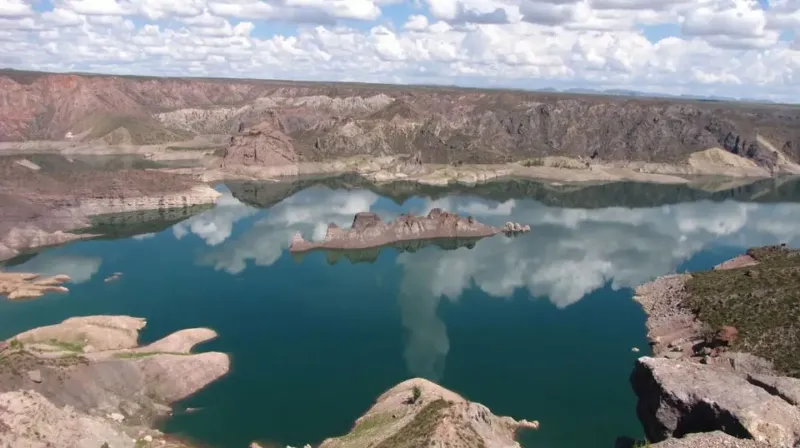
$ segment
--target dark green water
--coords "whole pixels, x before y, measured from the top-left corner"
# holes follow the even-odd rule
[[[389,198],[366,189],[344,190],[306,184],[289,188],[230,185],[238,199],[270,208],[251,208],[227,192],[216,208],[160,232],[124,239],[81,242],[43,252],[13,269],[68,274],[74,278],[70,293],[17,303],[0,301],[0,338],[77,315],[126,314],[148,318],[141,342],[153,341],[181,328],[212,327],[221,337],[199,348],[231,353],[231,374],[178,406],[201,408],[192,414],[178,412],[163,428],[216,447],[244,447],[255,439],[298,446],[345,433],[382,391],[407,378],[421,375],[491,408],[495,414],[541,421],[541,429],[520,440],[526,448],[612,447],[617,436],[642,437],[628,378],[635,357],[631,347],[646,348],[643,313],[631,299],[633,286],[677,270],[708,268],[754,245],[797,241],[800,207],[788,201],[767,203],[675,199],[672,193],[634,184],[614,190],[617,199],[593,188],[590,199],[570,191],[571,207],[556,205],[552,195],[527,197],[517,189],[502,187],[503,194],[464,190]],[[298,230],[308,237],[323,235],[328,221],[347,226],[355,212],[373,210],[388,219],[402,212],[422,213],[437,206],[497,225],[509,220],[532,224],[533,232],[513,240],[498,235],[467,247],[444,249],[434,246],[403,254],[393,249],[357,255],[360,262],[319,252],[295,259],[286,252],[291,236]],[[125,273],[120,281],[106,284],[102,280],[118,270]],[[632,196],[669,199],[631,200]]]

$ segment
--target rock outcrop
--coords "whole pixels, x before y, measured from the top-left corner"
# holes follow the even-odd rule
[[[432,209],[426,217],[418,217],[403,215],[388,223],[384,222],[374,213],[364,212],[356,214],[350,229],[342,229],[334,224],[329,225],[324,241],[310,242],[305,240],[298,234],[293,238],[289,250],[293,252],[302,252],[318,249],[336,249],[343,250],[372,248],[406,241],[421,240],[430,240],[446,238],[481,238],[504,232],[510,234],[529,231],[531,227],[509,222],[502,228],[488,226],[478,222],[473,217],[463,217],[437,209]]]
[[[358,420],[350,433],[341,437],[325,440],[319,448],[355,448],[424,447],[428,446],[460,448],[475,447],[498,448],[512,448],[520,446],[514,439],[517,430],[538,429],[539,422],[517,421],[509,417],[497,417],[483,405],[469,401],[455,393],[424,379],[412,379],[399,384],[381,395],[373,406]]]
[[[630,381],[639,399],[637,411],[649,440],[660,441],[670,437],[682,437],[688,434],[715,431],[722,431],[734,437],[754,440],[771,447],[792,448],[800,444],[800,407],[759,386],[733,371],[712,365],[705,365],[684,360],[642,357],[638,360]],[[761,381],[776,383],[783,381],[766,378]]]
[[[632,387],[639,398],[637,411],[648,439],[660,447],[704,446],[797,448],[800,444],[800,380],[784,374],[796,371],[796,359],[793,354],[798,327],[791,313],[796,312],[798,252],[781,246],[749,250],[747,254],[718,265],[711,272],[666,276],[637,288],[635,298],[648,314],[648,333],[655,357],[640,357],[631,376]],[[752,348],[757,354],[740,351]],[[714,431],[713,435],[700,435]]]
[[[753,440],[736,438],[720,431],[713,432],[690,434],[682,438],[672,438],[659,443],[648,445],[649,448],[769,448],[769,446]]]
[[[40,278],[40,274],[28,273],[6,272],[0,271],[0,296],[5,296],[10,300],[37,298],[49,292],[66,292],[69,290],[61,284],[72,280],[68,275],[60,275],[44,278]]]
[[[693,101],[534,92],[420,88],[416,87],[231,80],[155,78],[17,72],[0,73],[0,141],[61,140],[70,132],[71,142],[93,140],[139,144],[184,139],[200,134],[226,134],[235,136],[258,130],[263,138],[258,146],[232,144],[226,155],[226,163],[274,163],[298,155],[301,160],[315,162],[356,155],[420,154],[423,163],[503,163],[546,155],[609,161],[676,162],[700,151],[716,148],[743,157],[767,170],[780,171],[786,163],[800,160],[800,133],[795,125],[799,112],[795,108],[776,105],[706,103]]]
[[[163,440],[162,446],[185,446],[150,428],[156,419],[169,413],[171,403],[186,398],[227,373],[229,368],[228,355],[216,352],[193,354],[190,350],[197,344],[215,337],[216,333],[208,329],[183,330],[146,346],[137,346],[138,333],[145,325],[145,320],[126,316],[89,316],[69,319],[61,323],[24,332],[6,341],[0,353],[0,429],[0,446],[91,446],[134,447],[142,440]]]

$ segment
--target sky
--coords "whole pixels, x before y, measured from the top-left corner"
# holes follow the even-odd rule
[[[625,89],[656,93],[724,96],[800,103],[800,0],[0,0],[0,67],[54,71],[81,71],[122,74],[201,76],[454,85],[477,87]]]

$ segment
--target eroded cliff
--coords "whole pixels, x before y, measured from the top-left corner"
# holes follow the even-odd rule
[[[185,140],[199,134],[230,134],[234,140],[224,156],[227,164],[279,165],[296,161],[317,162],[355,155],[420,154],[423,163],[503,163],[553,155],[607,161],[678,162],[697,152],[716,147],[741,156],[770,171],[800,159],[800,132],[796,126],[800,110],[783,105],[763,105],[492,90],[216,79],[187,79],[7,72],[0,75],[0,141],[64,140],[68,134],[75,141],[101,140],[109,144],[143,144]]]

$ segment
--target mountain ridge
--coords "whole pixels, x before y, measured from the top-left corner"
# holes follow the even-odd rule
[[[317,162],[355,155],[419,155],[423,163],[481,163],[500,164],[547,156],[561,156],[607,161],[630,161],[679,163],[694,153],[717,147],[746,158],[771,171],[780,170],[781,160],[800,161],[800,108],[779,105],[717,102],[681,99],[439,87],[400,86],[369,84],[246,80],[207,78],[164,78],[7,71],[0,71],[0,140],[8,143],[46,140],[61,143],[92,142],[107,145],[151,145],[188,141],[210,135],[268,137],[260,143],[243,138],[230,156],[245,164],[241,151],[263,152],[251,161],[266,160],[277,149],[286,160]]]

